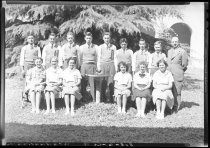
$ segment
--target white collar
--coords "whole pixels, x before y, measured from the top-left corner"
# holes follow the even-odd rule
[[[27,46],[27,48],[31,48],[32,46],[32,50],[34,48],[34,44],[30,45],[29,43]]]
[[[112,47],[111,46],[111,43],[108,44],[108,45],[104,43],[104,46],[108,48]]]
[[[93,47],[93,43],[92,42],[89,46],[87,43],[84,44],[88,47]]]
[[[67,45],[70,47],[73,47],[74,43],[75,42],[69,43],[68,41]]]

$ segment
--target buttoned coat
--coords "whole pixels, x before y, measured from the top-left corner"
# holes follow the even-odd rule
[[[186,71],[188,63],[188,57],[187,52],[183,49],[179,47],[176,49],[172,48],[169,50],[168,51],[168,59],[167,57],[168,68],[171,72],[173,76],[175,81],[177,81],[182,82],[184,78],[184,72]]]

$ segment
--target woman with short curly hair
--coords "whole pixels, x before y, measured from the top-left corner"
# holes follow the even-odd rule
[[[128,65],[124,62],[120,62],[118,65],[119,72],[115,74],[114,79],[115,83],[114,88],[115,86],[114,94],[117,99],[118,111],[118,113],[126,113],[127,98],[131,95],[131,91],[130,90],[131,86],[132,78],[131,74],[128,71]]]

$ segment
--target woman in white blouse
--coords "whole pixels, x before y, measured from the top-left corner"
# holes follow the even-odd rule
[[[118,68],[119,72],[115,74],[114,79],[115,83],[114,88],[115,86],[114,94],[117,99],[118,111],[118,113],[126,113],[126,109],[127,99],[131,94],[130,88],[131,88],[132,77],[130,73],[128,71],[128,66],[125,62],[121,62],[118,64]]]
[[[47,85],[45,89],[45,94],[47,109],[45,114],[48,114],[50,111],[50,102],[51,100],[52,109],[52,113],[55,113],[55,98],[58,98],[59,96],[59,92],[61,91],[62,77],[61,79],[62,68],[61,70],[58,66],[58,59],[55,55],[51,60],[51,67],[49,67],[46,71],[46,83]]]
[[[146,72],[147,64],[145,61],[143,61],[139,63],[139,71],[135,73],[133,80],[134,85],[133,94],[132,100],[135,101],[136,99],[137,113],[136,117],[145,117],[145,113],[146,103],[151,101],[151,91],[150,93],[151,78],[149,74],[149,73]]]
[[[165,60],[163,59],[162,59],[156,63],[159,68],[160,69],[156,71],[153,76],[153,85],[154,89],[152,93],[153,99],[154,104],[156,104],[156,110],[157,108],[156,117],[158,119],[164,119],[164,117],[166,105],[167,104],[170,109],[173,107],[174,102],[174,98],[172,92],[172,85],[174,80],[171,72],[167,70],[166,71],[167,64]]]
[[[66,109],[65,115],[69,114],[70,109],[69,104],[70,102],[71,104],[71,115],[73,116],[75,114],[74,111],[75,102],[75,98],[79,100],[81,99],[80,89],[81,77],[82,79],[80,71],[77,69],[76,68],[76,59],[72,57],[71,57],[68,62],[68,67],[64,70],[63,75],[63,89],[62,93],[64,97]]]

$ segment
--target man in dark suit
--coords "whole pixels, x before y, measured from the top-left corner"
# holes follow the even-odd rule
[[[172,38],[171,42],[173,47],[169,50],[168,51],[168,56],[167,60],[168,64],[168,69],[171,71],[174,78],[174,84],[172,88],[172,90],[174,97],[174,109],[176,113],[177,113],[181,104],[181,93],[183,85],[184,76],[184,72],[186,71],[188,63],[188,56],[186,51],[180,47],[179,42],[179,38],[176,36]]]

